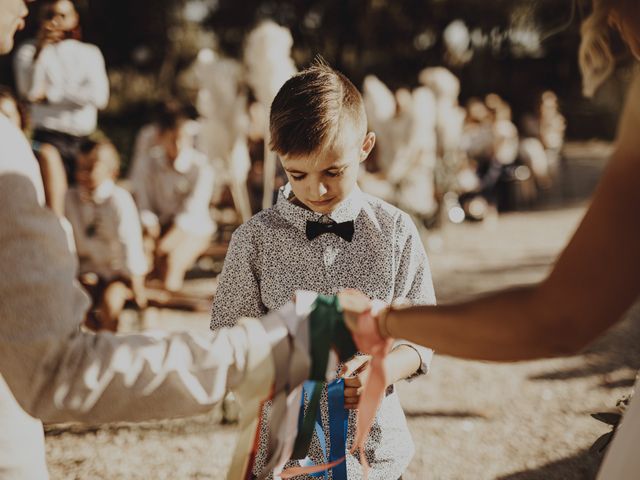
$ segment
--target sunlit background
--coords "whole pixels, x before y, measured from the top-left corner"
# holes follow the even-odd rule
[[[588,13],[588,2],[566,0],[312,0],[308,1],[212,0],[78,0],[84,41],[96,44],[105,56],[111,91],[108,107],[100,113],[98,129],[113,140],[121,155],[122,183],[125,187],[138,129],[151,122],[160,102],[175,97],[201,108],[210,78],[202,65],[218,65],[216,76],[227,79],[232,98],[241,98],[257,109],[248,111],[248,138],[252,167],[243,181],[251,197],[251,212],[260,210],[265,106],[258,108],[261,95],[250,72],[247,50],[249,34],[266,20],[285,28],[283,50],[300,70],[319,56],[348,76],[365,94],[372,127],[380,126],[379,141],[364,178],[373,192],[389,192],[384,161],[393,142],[384,121],[400,117],[413,90],[427,86],[438,94],[432,110],[446,111],[437,90],[454,84],[451,111],[467,118],[509,113],[509,125],[494,130],[515,144],[513,160],[506,162],[489,202],[478,191],[477,159],[473,158],[474,136],[454,139],[455,154],[439,147],[433,173],[433,208],[412,212],[420,227],[431,262],[438,300],[443,303],[498,288],[542,280],[579,221],[609,154],[626,88],[634,65],[621,43],[616,49],[618,68],[593,99],[584,99],[577,59],[581,21]],[[640,361],[634,349],[640,339],[640,328],[631,319],[583,355],[570,358],[499,366],[436,357],[430,376],[399,387],[417,452],[404,479],[593,479],[601,458],[588,447],[609,428],[591,418],[590,413],[612,408],[629,390]],[[235,432],[235,404],[229,402],[212,414],[198,418],[133,425],[48,425],[46,441],[52,478],[199,478],[222,479],[230,460]],[[128,306],[122,317],[121,332],[155,328],[208,331],[208,310],[231,232],[242,220],[232,186],[221,192],[211,210],[219,228],[216,240],[188,274],[182,298],[158,297],[144,313]],[[530,131],[531,122],[541,121],[541,105],[549,106],[559,139],[552,145]],[[542,145],[543,175],[523,157],[523,142],[532,137]],[[430,67],[445,67],[456,82],[429,80],[422,72]],[[0,84],[14,86],[11,57],[0,59]],[[32,14],[17,43],[34,36],[37,26]],[[388,194],[405,208],[415,197]],[[440,123],[423,134],[442,136]],[[206,124],[199,132],[207,138]],[[210,108],[224,108],[212,101]]]

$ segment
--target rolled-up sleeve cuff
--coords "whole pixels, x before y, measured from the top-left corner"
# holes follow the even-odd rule
[[[417,377],[422,375],[426,375],[429,371],[431,363],[433,358],[434,352],[432,349],[426,347],[402,340],[395,341],[394,348],[396,348],[401,345],[407,346],[415,350],[420,358],[420,365],[418,369],[411,375],[404,380],[408,380],[406,381],[411,381]]]

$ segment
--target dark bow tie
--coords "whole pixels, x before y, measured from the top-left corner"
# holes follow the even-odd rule
[[[324,223],[307,220],[306,227],[306,235],[308,240],[312,240],[324,233],[332,233],[342,238],[347,241],[351,242],[354,234],[354,222],[352,221],[337,223],[333,221],[330,223]]]

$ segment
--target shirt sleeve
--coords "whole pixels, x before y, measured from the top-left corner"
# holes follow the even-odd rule
[[[214,175],[212,167],[203,160],[200,166],[196,183],[191,193],[185,200],[183,208],[176,216],[175,221],[176,225],[185,231],[197,235],[207,235],[212,234],[215,228],[209,212],[209,207],[213,193],[214,183]]]
[[[258,320],[247,320],[235,328],[212,333],[207,336],[178,333],[123,335],[83,333],[78,329],[90,301],[75,281],[77,261],[68,249],[65,236],[54,214],[38,204],[34,186],[26,176],[14,173],[4,173],[0,170],[0,224],[10,228],[0,228],[0,299],[0,356],[1,374],[19,403],[29,414],[46,422],[77,421],[97,422],[132,421],[203,413],[223,398],[228,389],[241,386],[247,374],[247,364],[264,365],[265,360],[253,362],[256,350],[265,353],[265,331]],[[15,161],[28,161],[33,159],[20,158]]]
[[[20,97],[29,101],[35,83],[34,78],[36,61],[34,59],[36,50],[36,46],[32,42],[28,42],[21,45],[17,50],[13,62],[16,86],[17,91]],[[44,89],[44,72],[41,68],[38,75],[43,89]]]
[[[406,214],[402,214],[399,218],[396,235],[398,242],[398,263],[395,280],[394,293],[394,302],[401,303],[408,303],[414,305],[436,305],[436,298],[428,258],[418,231],[410,217]],[[428,373],[434,350],[409,342],[399,340],[396,345],[404,344],[414,349],[420,357],[421,362],[420,367],[408,380],[412,379],[419,375]]]
[[[119,215],[117,237],[125,252],[125,265],[130,275],[135,276],[140,276],[145,275],[148,271],[147,261],[144,253],[142,235],[139,216],[137,208],[129,192],[120,189],[116,198],[116,207]]]
[[[85,56],[81,57],[87,64],[85,69],[86,75],[80,83],[65,81],[65,79],[59,79],[49,78],[46,91],[47,100],[52,104],[69,103],[79,106],[91,105],[99,109],[104,109],[107,105],[109,98],[109,84],[104,59],[99,49],[92,45],[82,44],[85,49]]]
[[[260,288],[259,251],[250,224],[244,224],[235,231],[232,237],[212,305],[211,320],[210,328],[214,330],[223,327],[234,326],[238,318],[245,317],[261,317],[267,312],[267,308],[262,302]]]

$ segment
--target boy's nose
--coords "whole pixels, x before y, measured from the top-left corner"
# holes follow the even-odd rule
[[[323,183],[319,183],[317,192],[318,192],[319,197],[321,197],[325,195],[328,191],[328,190],[324,184]]]

